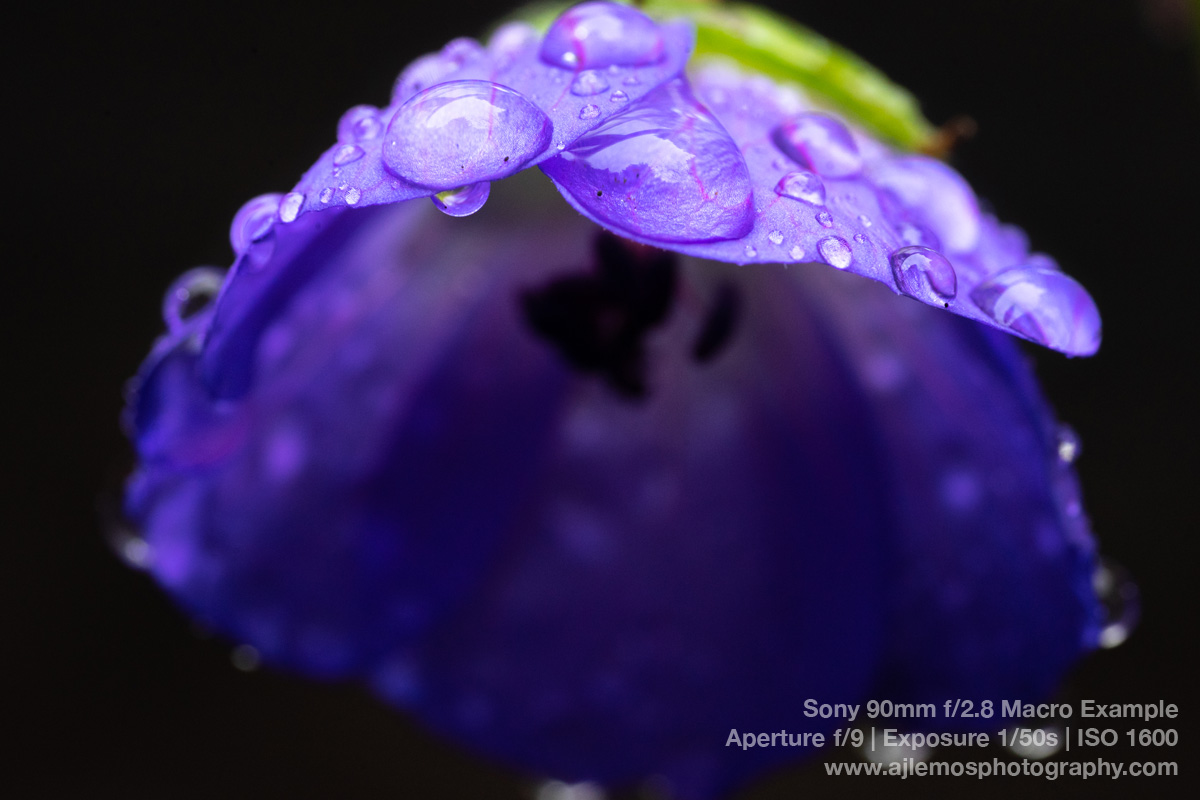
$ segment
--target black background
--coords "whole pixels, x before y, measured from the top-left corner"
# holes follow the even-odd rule
[[[353,686],[324,686],[265,671],[245,674],[230,667],[228,643],[199,636],[148,578],[123,567],[104,544],[101,504],[116,497],[131,456],[117,425],[122,387],[159,330],[158,303],[170,279],[191,265],[229,263],[227,224],[243,200],[266,191],[285,191],[331,141],[339,113],[357,102],[385,104],[394,75],[410,60],[458,35],[477,34],[503,9],[476,3],[287,3],[192,8],[35,5],[36,25],[8,29],[6,127],[16,134],[0,184],[8,201],[4,356],[7,547],[2,563],[5,696],[2,708],[10,765],[0,777],[18,796],[528,798],[529,781],[456,752]],[[750,798],[896,793],[1116,797],[1138,792],[1175,797],[1200,769],[1196,694],[1197,516],[1196,334],[1200,262],[1195,245],[1200,208],[1200,79],[1188,29],[1132,0],[842,0],[774,5],[854,50],[916,93],[935,123],[966,112],[979,123],[979,135],[959,148],[953,161],[1004,219],[1024,225],[1036,248],[1050,252],[1093,293],[1105,319],[1101,355],[1087,361],[1034,353],[1046,392],[1084,440],[1079,469],[1101,549],[1131,570],[1142,589],[1144,622],[1126,646],[1094,655],[1071,676],[1062,697],[1127,702],[1163,699],[1183,706],[1181,746],[1145,757],[1178,759],[1185,777],[1172,781],[878,781],[827,780],[818,766],[771,776],[741,795]]]

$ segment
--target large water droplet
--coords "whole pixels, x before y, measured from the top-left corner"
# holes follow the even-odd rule
[[[588,104],[581,109],[578,116],[582,120],[591,120],[596,118],[601,114],[598,106],[594,104]]]
[[[345,144],[351,144],[375,139],[383,130],[383,125],[379,118],[379,111],[376,107],[369,105],[360,105],[351,108],[343,114],[338,124],[338,142]]]
[[[970,296],[974,303],[997,322],[1036,342],[1071,355],[1091,355],[1098,350],[1101,338],[1101,325],[1099,313],[1092,299],[1081,285],[1061,272],[1037,268],[1019,267],[996,274],[971,291]]]
[[[832,236],[821,240],[818,244],[818,251],[825,262],[838,269],[846,269],[851,265],[853,258],[851,249],[848,243],[840,237]]]
[[[816,174],[806,171],[792,171],[783,176],[776,186],[774,191],[779,195],[804,202],[816,206],[824,206],[826,202],[826,192],[823,183]]]
[[[224,272],[211,267],[198,267],[185,272],[174,281],[164,295],[162,306],[162,315],[170,333],[176,333],[184,329],[189,321],[218,295],[224,280]]]
[[[609,88],[609,81],[602,73],[596,70],[586,70],[577,74],[570,87],[571,93],[578,96],[590,96],[601,93]]]
[[[486,202],[490,193],[490,182],[481,182],[471,185],[437,193],[430,198],[438,209],[450,216],[457,217],[469,216],[479,210]]]
[[[634,105],[576,141],[570,149],[543,163],[542,169],[563,188],[582,209],[601,222],[637,235],[665,242],[699,242],[741,238],[752,229],[754,220],[753,195],[748,170],[740,150],[717,120],[691,94],[685,82],[678,79],[660,86]]]
[[[303,205],[305,198],[303,194],[298,192],[290,192],[284,196],[280,202],[278,214],[280,220],[284,223],[291,223],[296,219]]]
[[[862,170],[863,160],[851,133],[840,121],[826,115],[814,113],[802,113],[790,119],[778,127],[773,134],[774,141],[783,153],[804,167],[825,177],[836,178],[852,177]]]
[[[235,254],[240,255],[254,242],[262,239],[269,233],[274,223],[275,217],[278,212],[282,195],[275,193],[259,195],[245,203],[234,216],[229,232],[230,242]]]
[[[815,220],[822,226],[826,228],[832,228],[834,223],[831,215],[829,212],[822,210],[815,215]]]
[[[552,23],[543,40],[540,55],[545,62],[568,69],[595,69],[612,65],[625,66],[639,66],[659,62],[665,55],[663,39],[657,25],[647,16],[636,9],[607,2],[587,2],[567,10]]]
[[[340,167],[357,161],[362,158],[364,154],[364,150],[360,147],[356,145],[342,145],[334,154],[332,160],[334,166]]]
[[[930,304],[942,305],[957,295],[957,275],[949,261],[937,251],[922,246],[911,246],[896,250],[890,257],[892,273],[898,287],[904,294]]]
[[[438,190],[452,189],[473,183],[498,179],[514,173],[549,146],[553,125],[541,110],[518,92],[488,81],[466,80],[448,82],[427,89],[410,98],[395,114],[388,126],[383,149],[384,166],[394,174],[420,186]]]
[[[1140,600],[1138,587],[1124,568],[1106,559],[1101,559],[1093,575],[1093,588],[1103,608],[1104,622],[1098,638],[1098,645],[1107,649],[1114,648],[1125,642],[1135,629],[1140,618]]]

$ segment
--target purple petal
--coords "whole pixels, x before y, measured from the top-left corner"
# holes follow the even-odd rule
[[[711,318],[734,271],[725,265],[688,266],[647,347],[647,395],[632,401],[595,376],[571,370],[551,344],[534,334],[521,313],[521,297],[555,280],[587,276],[596,228],[552,197],[546,208],[529,201],[523,187],[504,181],[492,190],[507,197],[467,219],[451,219],[422,203],[307,216],[274,232],[273,257],[263,270],[288,290],[242,291],[254,273],[234,273],[214,313],[221,320],[228,302],[261,325],[229,328],[196,355],[194,337],[156,360],[141,376],[134,417],[142,460],[129,494],[129,512],[145,529],[156,577],[192,612],[232,638],[255,645],[268,662],[319,675],[370,675],[379,690],[452,738],[525,767],[566,777],[614,781],[661,773],[702,798],[804,748],[745,753],[723,747],[731,725],[759,731],[796,725],[805,697],[858,698],[869,684],[880,645],[885,519],[873,478],[880,458],[863,421],[863,395],[810,312],[796,313],[786,274],[754,276],[736,289],[747,310],[734,327],[713,335]],[[217,400],[205,386],[202,367],[219,341],[225,358],[254,364],[242,394]],[[709,329],[703,359],[693,345]]]
[[[714,117],[696,101],[682,78],[662,85],[635,106],[577,140],[569,150],[541,164],[543,171],[553,179],[573,206],[604,225],[658,242],[700,242],[743,237],[753,226],[752,184],[740,151]]]
[[[898,702],[936,702],[957,698],[975,702],[1015,697],[1048,698],[1068,666],[1097,645],[1101,610],[1091,583],[1096,557],[1072,467],[1059,455],[1059,426],[1042,398],[1025,359],[1009,337],[897,299],[867,283],[832,275],[810,283],[813,298],[873,400],[870,416],[887,455],[886,479],[895,521],[891,551],[894,586],[889,607],[889,647],[878,692]],[[946,725],[991,725],[994,719],[945,720]]]
[[[417,59],[399,77],[390,105],[382,110],[360,105],[349,110],[338,125],[338,143],[325,152],[292,190],[297,197],[288,222],[312,211],[347,205],[361,207],[427,196],[437,191],[501,177],[549,157],[665,81],[680,73],[691,49],[693,34],[687,23],[667,23],[653,26],[662,48],[653,62],[614,62],[604,73],[608,81],[621,84],[621,91],[591,97],[570,91],[584,68],[570,69],[548,63],[539,56],[541,41],[531,27],[516,23],[497,30],[486,48],[470,39],[455,39],[440,52]],[[447,137],[442,118],[431,116],[437,96],[444,100],[446,90],[416,98],[439,84],[458,81],[487,82],[489,97],[503,96],[497,106],[508,110],[503,114],[458,104],[456,135]],[[468,123],[485,120],[499,123],[481,131]],[[470,169],[459,159],[465,150],[475,167]],[[460,183],[451,182],[461,166]]]
[[[1029,264],[1032,255],[1022,233],[980,212],[973,192],[961,177],[945,164],[922,156],[900,155],[824,113],[815,113],[802,97],[759,76],[748,76],[723,66],[706,66],[693,76],[695,94],[711,108],[694,112],[719,122],[744,158],[735,160],[722,145],[722,160],[709,162],[697,184],[742,186],[742,170],[747,168],[753,197],[752,227],[743,232],[726,218],[707,215],[693,193],[662,191],[612,203],[596,176],[563,165],[589,159],[605,139],[600,130],[542,166],[576,208],[599,223],[638,240],[691,255],[736,263],[804,263],[818,261],[883,283],[903,294],[1072,355],[1091,355],[1099,342],[1099,317],[1091,298],[1072,280],[1041,281],[1046,309],[1025,311],[1019,319],[1054,318],[1062,324],[1039,323],[1036,329],[1007,314],[993,314],[988,293],[974,291],[1002,271]],[[927,290],[931,273],[893,269],[893,261],[913,246],[935,251],[937,289]],[[659,138],[645,135],[640,153],[623,152],[624,160],[652,175],[673,157],[652,146]],[[620,130],[626,114],[635,119],[644,107],[666,106],[656,93],[605,124],[605,130]]]

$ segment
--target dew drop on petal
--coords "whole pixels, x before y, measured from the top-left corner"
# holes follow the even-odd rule
[[[361,193],[359,189],[352,187],[347,190],[345,194],[345,200],[347,204],[352,206],[357,204],[361,198]]]
[[[329,203],[332,199],[334,191],[332,187],[327,187],[320,192],[319,198],[321,203],[325,204]]]
[[[774,245],[780,245],[784,242],[784,237],[781,231],[777,230],[773,230],[768,233],[768,238]]]
[[[383,130],[383,125],[379,118],[379,111],[376,107],[368,105],[360,105],[351,108],[343,114],[338,124],[338,141],[344,144],[350,144],[367,141],[377,138]]]
[[[823,183],[816,174],[806,171],[792,171],[783,176],[773,190],[780,196],[801,201],[816,206],[824,206],[826,202],[826,192]]]
[[[347,144],[340,147],[335,151],[332,162],[335,166],[341,167],[357,161],[363,157],[364,151],[360,146]]]
[[[695,100],[684,81],[677,79],[658,87],[637,103],[577,140],[569,149],[542,164],[542,169],[588,214],[602,223],[655,240],[667,242],[706,242],[740,238],[751,231],[754,221],[753,192],[748,169],[740,149],[710,112]]]
[[[812,113],[804,113],[794,116],[774,130],[773,136],[776,146],[786,155],[800,165],[822,176],[833,178],[844,178],[854,176],[862,170],[863,160],[851,133],[841,122],[824,114]]]
[[[1098,350],[1101,337],[1101,325],[1099,313],[1090,295],[1075,280],[1060,272],[1038,268],[1019,267],[998,273],[976,287],[970,293],[971,300],[998,323],[1040,344],[1073,355],[1091,355]]]
[[[898,288],[906,295],[930,304],[942,305],[957,295],[957,275],[949,261],[937,251],[922,246],[909,246],[895,251],[890,255],[891,270]]]
[[[284,223],[291,223],[296,219],[304,202],[305,198],[303,194],[298,192],[290,192],[282,198],[279,207],[279,219]]]
[[[800,246],[796,245],[791,248],[789,254],[792,259],[798,261],[804,257],[804,250]]]
[[[756,248],[751,245],[747,244],[744,249],[745,256],[752,258],[757,256],[758,252]]]
[[[570,69],[594,69],[612,66],[638,66],[656,63],[665,56],[664,42],[658,26],[645,14],[633,8],[606,2],[587,2],[569,9],[557,18],[546,32],[540,52],[542,60],[553,65]]]
[[[1140,618],[1140,599],[1138,587],[1124,568],[1102,557],[1093,575],[1093,588],[1102,606],[1104,618],[1098,641],[1100,647],[1108,649],[1114,648],[1125,642],[1135,629]]]
[[[282,195],[275,193],[259,195],[246,203],[236,213],[231,224],[229,234],[231,246],[235,253],[239,255],[247,249],[251,243],[261,240],[270,232],[279,209]]]
[[[571,93],[578,96],[590,96],[598,94],[608,89],[610,84],[607,78],[600,72],[596,70],[585,70],[578,73],[572,82],[570,89]]]
[[[818,251],[825,262],[838,269],[846,269],[851,265],[853,258],[851,249],[845,240],[837,236],[832,236],[821,240],[818,244]]]
[[[162,315],[169,331],[173,333],[182,330],[190,319],[216,297],[224,281],[224,271],[209,267],[198,267],[185,272],[176,279],[164,294],[162,305]]]
[[[593,104],[588,104],[581,109],[578,116],[582,120],[589,120],[597,118],[600,114],[599,106]]]
[[[404,103],[389,122],[383,147],[384,165],[395,175],[423,187],[442,190],[505,177],[521,169],[524,164],[548,147],[553,127],[545,113],[518,92],[490,81],[463,80],[443,83],[421,91]]]
[[[1069,426],[1064,424],[1059,427],[1056,438],[1056,454],[1059,461],[1064,464],[1072,464],[1078,457],[1081,450],[1081,442],[1076,432]]]
[[[484,206],[490,194],[490,182],[481,182],[474,184],[440,192],[432,196],[431,200],[437,208],[447,215],[455,217],[464,217],[473,214]]]
[[[620,104],[626,103],[629,99],[627,94],[623,91],[617,90],[610,95],[610,102]]]
[[[816,221],[822,226],[826,228],[833,228],[833,217],[826,211],[820,211],[815,217]]]
[[[869,228],[872,226],[873,222],[869,217],[864,214],[860,214],[858,218],[859,221],[864,227]]]

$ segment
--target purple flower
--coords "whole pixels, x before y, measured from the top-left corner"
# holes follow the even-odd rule
[[[141,464],[128,485],[127,512],[145,531],[151,572],[191,614],[260,652],[268,663],[321,678],[359,678],[442,734],[484,754],[558,778],[618,783],[660,773],[686,798],[709,798],[810,747],[741,750],[725,746],[730,730],[831,732],[840,721],[806,717],[804,703],[1039,700],[1099,637],[1101,609],[1092,587],[1095,558],[1069,452],[1010,333],[1076,356],[1097,350],[1100,318],[1086,292],[1014,229],[983,211],[965,180],[937,159],[895,151],[792,89],[721,63],[682,72],[693,41],[687,22],[657,23],[627,7],[591,2],[564,13],[543,37],[520,23],[500,28],[485,46],[462,38],[404,70],[388,108],[353,107],[338,124],[338,140],[287,194],[254,198],[233,219],[233,269],[188,272],[166,296],[167,331],[138,374],[128,416]],[[189,305],[220,287],[215,302],[189,315]]]

